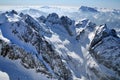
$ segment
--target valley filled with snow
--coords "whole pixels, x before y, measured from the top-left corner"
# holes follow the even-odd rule
[[[95,8],[92,7],[82,6],[79,8],[73,7],[65,7],[45,6],[32,6],[28,7],[20,7],[16,8],[14,7],[10,7],[6,9],[0,9],[0,80],[119,80],[120,78],[120,21],[120,10],[118,9]]]

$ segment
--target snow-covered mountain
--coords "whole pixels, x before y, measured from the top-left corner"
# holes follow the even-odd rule
[[[108,27],[112,29],[113,28],[117,30],[118,35],[120,35],[120,27],[119,29],[120,23],[120,11],[119,9],[115,9],[99,8],[94,7],[96,8],[84,6],[82,6],[79,8],[75,8],[59,7],[44,6],[42,7],[38,7],[22,8],[22,10],[18,10],[18,12],[22,12],[22,13],[31,15],[33,17],[38,17],[44,15],[42,16],[48,17],[46,16],[52,13],[57,13],[60,17],[63,16],[67,16],[73,20],[77,21],[76,22],[80,21],[84,19],[88,19],[93,22],[97,24],[96,25],[108,24],[106,25],[110,26]]]
[[[33,16],[34,13],[38,14],[42,12],[39,10],[33,9],[29,9],[29,11],[24,10],[18,12],[14,10],[0,13],[0,71],[6,72],[11,80],[119,80],[120,78],[120,39],[118,34],[119,30],[115,30],[120,28],[119,27],[115,27],[115,28],[105,24],[99,25],[93,22],[87,17],[88,19],[83,19],[79,21],[76,20],[74,16],[73,15],[74,19],[70,17],[70,16],[74,14],[78,14],[74,12],[67,13],[66,15],[60,15],[60,13],[56,13],[44,14],[48,16],[41,15],[45,13],[43,13],[39,16]],[[91,15],[96,14],[96,15],[101,14],[106,14],[106,12],[101,12],[97,13],[91,13]],[[48,9],[52,8],[51,7],[47,7],[47,8]],[[81,19],[82,17],[77,16]],[[42,9],[46,7],[41,7]],[[118,16],[119,18],[119,15],[115,15]],[[115,19],[116,21],[116,16]]]
[[[85,6],[81,6],[79,10],[87,12],[93,12],[94,13],[99,12],[97,9]]]

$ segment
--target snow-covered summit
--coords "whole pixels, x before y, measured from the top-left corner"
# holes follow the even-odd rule
[[[85,6],[81,6],[79,9],[79,10],[87,12],[94,12],[92,13],[100,12],[95,8]]]

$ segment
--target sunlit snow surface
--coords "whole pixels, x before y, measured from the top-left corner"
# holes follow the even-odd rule
[[[0,71],[0,79],[3,80],[10,80],[8,74],[5,72]]]

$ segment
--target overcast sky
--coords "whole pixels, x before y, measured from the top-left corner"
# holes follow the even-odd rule
[[[98,7],[107,8],[111,8],[120,9],[120,0],[0,0],[0,5],[4,5],[2,6],[7,5],[11,5],[16,6],[16,5],[20,6],[31,5],[38,5],[36,6],[41,5],[47,6],[50,5],[55,6],[53,5],[58,6],[56,5],[61,6],[67,6],[80,7],[82,5],[89,6]]]

